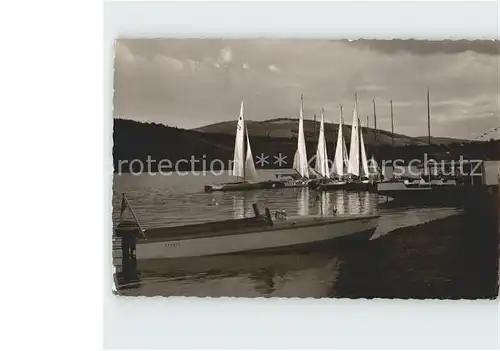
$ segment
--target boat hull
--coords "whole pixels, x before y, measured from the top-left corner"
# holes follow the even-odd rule
[[[293,222],[289,225],[282,225],[278,224],[239,234],[217,235],[188,239],[149,242],[147,241],[138,241],[136,251],[137,259],[157,259],[204,256],[246,252],[278,251],[302,249],[309,246],[320,246],[331,241],[336,241],[343,246],[347,243],[368,240],[375,230],[378,224],[378,216],[352,216],[347,220],[319,220],[315,222],[311,222],[306,226],[294,226]]]
[[[363,191],[376,192],[377,188],[376,184],[364,182],[350,182],[346,183],[327,183],[318,185],[318,190],[328,191],[330,190],[334,190],[357,191]]]
[[[255,190],[260,189],[270,189],[285,188],[285,181],[265,181],[263,182],[246,182],[232,183],[228,183],[217,185],[206,185],[204,188],[205,192],[209,192],[222,191],[220,192],[235,191]]]
[[[287,188],[302,188],[309,187],[309,181],[297,180],[290,180],[292,181],[287,181],[284,183],[284,187]]]
[[[411,187],[405,186],[405,184],[396,182],[378,183],[378,194],[392,199],[394,199],[387,204],[396,205],[434,206],[462,206],[464,202],[465,192],[465,187],[461,186],[431,186]]]

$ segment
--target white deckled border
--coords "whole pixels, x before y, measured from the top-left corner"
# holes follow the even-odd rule
[[[111,251],[109,237],[104,236],[105,272],[110,284],[104,286],[105,316],[105,345],[112,348],[205,347],[227,347],[306,348],[329,347],[359,348],[492,347],[498,346],[498,301],[454,301],[307,299],[155,298],[115,297],[111,292]],[[104,126],[105,148],[111,150],[112,114],[112,52],[114,39],[118,37],[216,37],[231,38],[254,37],[353,39],[368,38],[473,39],[492,39],[498,36],[498,7],[496,1],[489,3],[366,3],[325,3],[317,4],[297,3],[165,4],[110,3],[105,6],[105,118]],[[111,159],[107,159],[105,173],[105,211],[110,221],[103,227],[111,229]]]

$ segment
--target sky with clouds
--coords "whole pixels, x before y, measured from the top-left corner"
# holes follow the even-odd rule
[[[153,122],[185,128],[192,128],[216,122],[236,119],[241,97],[245,100],[245,119],[264,120],[281,117],[297,117],[299,112],[300,94],[304,94],[304,117],[310,119],[324,107],[326,120],[338,122],[340,104],[344,105],[345,123],[351,123],[355,91],[358,97],[359,116],[364,124],[368,115],[372,121],[373,110],[372,99],[376,100],[378,128],[390,130],[389,100],[393,99],[395,132],[412,136],[421,136],[427,133],[426,88],[430,89],[432,125],[432,135],[471,138],[499,124],[499,65],[500,52],[498,42],[488,41],[447,41],[443,42],[409,41],[357,41],[271,40],[263,39],[241,40],[182,39],[124,39],[116,42],[114,72],[114,116],[146,122]]]

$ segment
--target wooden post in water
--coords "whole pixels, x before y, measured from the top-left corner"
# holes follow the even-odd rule
[[[260,212],[256,203],[252,204],[254,212],[256,218],[259,218],[260,216]]]
[[[137,271],[136,245],[137,239],[140,234],[140,229],[137,227],[133,227],[128,223],[119,226],[115,229],[115,234],[119,241],[121,247],[117,247],[118,250],[121,249],[121,265],[116,265],[117,271],[115,278],[116,283],[118,289],[128,286],[130,287],[135,286],[139,281],[139,275]]]
[[[265,210],[266,215],[266,219],[270,225],[273,225],[273,222],[272,217],[270,211],[268,207],[266,207]]]
[[[136,244],[139,236],[146,238],[145,231],[142,227],[134,210],[128,200],[125,193],[122,193],[122,206],[120,212],[120,219],[118,224],[114,231],[114,238],[119,240],[113,240],[113,258],[119,260],[119,264],[115,264],[116,271],[115,278],[116,285],[118,289],[125,287],[135,287],[139,282],[139,275],[137,271]],[[134,221],[124,221],[124,213],[126,209],[129,209],[132,215]],[[116,254],[121,253],[121,257]]]

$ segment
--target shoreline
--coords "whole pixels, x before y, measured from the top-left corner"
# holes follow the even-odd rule
[[[348,298],[445,299],[496,299],[498,295],[498,250],[500,241],[498,230],[491,230],[491,224],[496,222],[495,218],[489,217],[489,223],[475,223],[465,214],[440,219],[410,227],[399,228],[375,240],[371,245],[346,253],[341,257],[342,267],[339,278],[331,293],[331,297]],[[476,227],[475,231],[471,232],[472,227]]]

